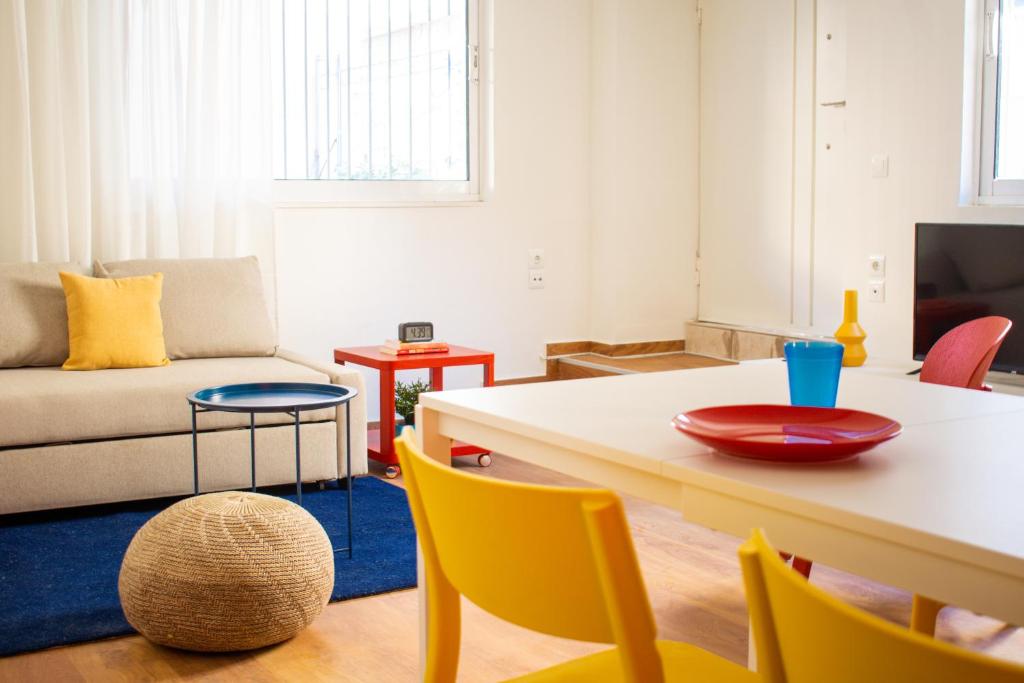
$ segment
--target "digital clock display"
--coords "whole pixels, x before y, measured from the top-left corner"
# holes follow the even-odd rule
[[[398,337],[401,342],[423,342],[432,341],[434,335],[433,324],[429,322],[411,322],[399,324]]]

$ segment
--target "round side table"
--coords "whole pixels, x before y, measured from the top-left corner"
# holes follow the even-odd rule
[[[191,407],[194,493],[199,495],[199,476],[197,414],[204,412],[225,412],[248,413],[250,417],[251,491],[256,489],[255,433],[255,414],[260,413],[286,413],[294,418],[296,478],[296,495],[298,504],[302,506],[301,471],[300,419],[301,412],[345,405],[347,497],[347,547],[336,548],[334,552],[346,551],[352,557],[352,493],[350,419],[350,402],[359,392],[353,387],[328,384],[292,382],[267,382],[223,385],[201,389],[188,395],[187,399]]]

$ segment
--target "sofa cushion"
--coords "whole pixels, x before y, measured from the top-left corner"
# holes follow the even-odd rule
[[[0,263],[0,369],[27,366],[54,366],[62,364],[68,357],[68,335],[66,302],[58,273],[62,271],[80,274],[88,273],[87,269],[72,263]]]
[[[162,274],[117,279],[97,278],[62,272],[60,275],[67,301],[69,342],[69,356],[61,368],[65,370],[97,370],[111,368],[134,368],[164,366],[168,364],[164,343],[160,306]]]
[[[182,360],[163,367],[128,369],[115,369],[78,373],[65,372],[55,367],[0,369],[0,447],[21,446],[120,437],[188,432],[191,428],[191,411],[186,399],[188,394],[204,387],[233,383],[264,381],[290,381],[330,383],[326,375],[277,357],[251,357]],[[206,430],[248,426],[249,414],[212,412],[198,415],[199,429]],[[257,415],[257,424],[279,424],[294,420],[282,412]],[[302,420],[333,420],[336,411],[329,409],[302,413]]]
[[[265,300],[259,263],[255,256],[239,258],[217,259],[146,259],[95,264],[95,276],[117,278],[145,275],[161,272],[164,276],[161,306],[167,355],[172,359],[250,356],[272,356],[276,350],[276,337]]]

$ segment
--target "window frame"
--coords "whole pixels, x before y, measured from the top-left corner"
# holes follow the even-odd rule
[[[998,123],[998,75],[1001,44],[1001,0],[982,0],[981,4],[980,46],[979,55],[980,65],[979,110],[980,128],[978,133],[979,147],[978,154],[977,203],[985,205],[1024,205],[1024,179],[998,179],[995,172],[997,127]]]
[[[483,70],[483,50],[480,44],[481,5],[487,0],[465,0],[467,4],[467,154],[468,180],[397,180],[385,179],[363,180],[333,179],[273,179],[272,184],[272,203],[277,208],[388,207],[446,206],[474,206],[482,203],[481,186],[482,155],[480,127],[481,115],[481,94],[480,83]]]

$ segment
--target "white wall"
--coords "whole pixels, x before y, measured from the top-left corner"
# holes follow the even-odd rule
[[[613,343],[683,338],[685,322],[696,316],[696,288],[694,278],[697,242],[698,134],[698,42],[695,0],[593,0],[594,14],[592,56],[592,194],[591,339]]]
[[[843,288],[857,288],[861,293],[860,319],[868,334],[868,353],[880,358],[910,359],[912,336],[914,223],[919,222],[985,222],[1024,223],[1024,208],[960,206],[961,148],[963,129],[965,0],[818,0],[818,20],[822,21],[822,6],[830,6],[828,16],[839,16],[835,39],[845,39],[846,51],[842,88],[847,104],[846,108],[815,111],[815,218],[811,256],[796,264],[802,277],[812,276],[811,305],[814,332],[830,334],[840,321]],[[887,256],[886,302],[866,303],[867,257],[873,253]],[[870,161],[875,154],[889,155],[889,177],[871,178]],[[742,204],[762,189],[737,184],[734,200]],[[793,0],[771,0],[781,13],[792,13]],[[738,112],[733,115],[736,126],[761,125]],[[819,102],[834,96],[818,78]],[[792,82],[774,84],[785,97],[791,97]],[[757,54],[748,56],[750,69],[761,69]],[[740,316],[731,323],[756,324],[752,316]],[[706,5],[738,0],[704,0]],[[821,46],[823,29],[819,25],[818,40]],[[745,0],[759,5],[765,0]]]
[[[486,4],[482,36],[493,32],[492,46],[484,45],[484,136],[485,200],[477,206],[398,208],[279,208],[276,212],[277,303],[281,345],[327,361],[335,346],[375,344],[395,335],[399,321],[432,320],[441,339],[495,351],[498,378],[542,375],[545,342],[580,339],[611,340],[681,338],[684,321],[695,313],[692,261],[696,211],[696,38],[693,2],[614,0],[620,22],[613,32],[618,51],[605,53],[610,71],[593,72],[592,56],[610,46],[592,27],[604,0],[495,0]],[[546,288],[527,289],[527,257],[531,247],[546,250]],[[477,369],[456,369],[445,376],[448,388],[480,384]],[[591,158],[613,142],[615,153],[601,175],[591,176]],[[595,108],[609,107],[615,118],[591,128]],[[618,212],[607,218],[598,196],[614,195]],[[367,373],[370,406],[377,405],[376,373]],[[599,245],[600,255],[592,261],[592,243]],[[591,88],[606,94],[595,100]]]
[[[544,374],[544,342],[587,337],[590,227],[589,126],[590,1],[498,0],[493,7],[493,52],[485,52],[482,95],[485,104],[483,146],[488,157],[483,165],[494,170],[485,180],[485,200],[477,206],[398,208],[293,208],[276,210],[277,242],[278,315],[281,345],[328,361],[335,346],[378,344],[395,335],[399,321],[432,320],[439,339],[495,351],[497,379]],[[545,289],[527,289],[528,249],[543,248],[547,256]],[[477,369],[448,370],[449,388],[481,383]],[[376,373],[366,376],[372,417],[376,419]]]
[[[796,47],[794,24],[794,0],[705,0],[701,30],[701,113],[700,132],[701,266],[700,311],[703,320],[766,327],[783,327],[793,322],[792,279],[795,258],[794,241],[794,141],[799,137],[795,125],[794,55]]]
[[[845,222],[833,225],[847,234],[833,254],[817,254],[818,260],[842,273],[843,286],[859,287],[864,297],[868,254],[880,253],[887,256],[886,303],[863,303],[860,307],[862,323],[869,335],[868,352],[891,358],[909,359],[912,351],[914,228],[915,222],[985,222],[1024,223],[1024,208],[959,206],[964,68],[964,34],[965,6],[963,0],[847,0],[848,39],[846,133]],[[838,323],[841,292],[815,290],[817,317],[824,318],[827,310],[835,310],[834,319]],[[890,174],[885,180],[870,177],[870,158],[877,153],[889,154]],[[827,329],[834,322],[820,321]],[[817,232],[830,226],[816,225]]]

